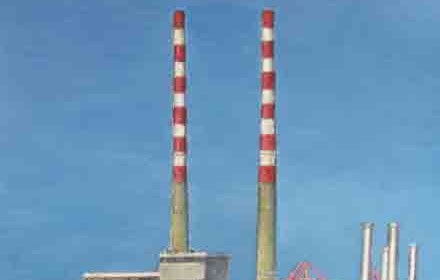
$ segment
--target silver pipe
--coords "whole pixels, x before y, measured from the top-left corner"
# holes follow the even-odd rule
[[[381,279],[379,280],[387,280],[388,268],[388,262],[389,252],[389,248],[390,247],[387,246],[383,247],[382,256],[381,273]]]
[[[388,262],[388,267],[387,280],[398,280],[398,264],[399,254],[398,250],[399,234],[399,226],[397,223],[393,222],[388,224],[388,245],[389,249]]]
[[[373,233],[374,223],[366,222],[361,224],[362,230],[362,249],[361,272],[361,280],[371,280],[372,278],[372,245]]]
[[[416,280],[417,278],[417,264],[418,252],[418,248],[416,244],[410,244],[409,246],[408,265],[408,280]]]

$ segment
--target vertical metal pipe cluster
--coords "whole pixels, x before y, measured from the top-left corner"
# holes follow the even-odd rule
[[[388,246],[389,250],[388,257],[388,267],[387,280],[397,280],[398,278],[398,249],[399,227],[397,223],[393,222],[388,224]]]
[[[189,242],[188,231],[188,207],[187,174],[186,160],[187,146],[186,135],[187,113],[185,103],[186,81],[186,67],[185,63],[186,59],[185,38],[185,15],[183,11],[175,11],[173,19],[173,34],[174,56],[173,101],[172,123],[173,127],[172,131],[173,135],[173,161],[172,184],[171,209],[170,251],[175,252],[184,252],[188,251]]]
[[[417,264],[418,252],[418,248],[416,244],[410,244],[409,246],[408,265],[408,280],[417,280]]]
[[[371,280],[372,272],[372,249],[373,235],[374,223],[373,223],[366,222],[361,224],[362,228],[362,250],[361,273],[361,280]]]
[[[383,249],[381,263],[381,271],[380,280],[398,280],[399,242],[399,225],[394,222],[388,223],[387,244]],[[361,270],[361,280],[370,280],[373,278],[372,271],[372,237],[373,223],[362,223],[363,239]],[[409,245],[408,258],[408,280],[417,280],[417,267],[418,247],[414,244]]]
[[[272,280],[276,279],[276,136],[275,113],[275,81],[274,58],[274,37],[273,33],[274,23],[274,12],[271,10],[264,10],[262,14],[261,47],[261,53],[262,59],[261,66],[262,70],[261,77],[261,107],[260,148],[258,178],[258,198],[257,221],[257,241],[256,280]]]

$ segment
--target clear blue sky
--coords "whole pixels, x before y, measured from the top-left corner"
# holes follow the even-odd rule
[[[421,245],[420,279],[434,280],[437,274],[435,264],[440,257],[440,227],[435,213],[439,211],[440,176],[435,167],[440,167],[440,61],[438,53],[440,46],[440,4],[434,0],[348,1],[243,1],[174,1],[58,0],[24,1],[2,0],[0,5],[0,270],[4,279],[75,280],[85,271],[137,270],[152,269],[157,265],[158,255],[168,244],[171,132],[171,17],[174,9],[183,8],[187,13],[189,84],[188,88],[189,116],[191,244],[196,249],[227,252],[232,255],[231,280],[254,280],[255,258],[256,175],[259,125],[259,18],[263,6],[276,9],[276,56],[278,76],[279,187],[278,244],[279,274],[283,279],[298,261],[309,259],[332,280],[352,280],[358,277],[360,253],[360,221],[376,221],[375,260],[377,264],[381,245],[385,243],[386,221],[399,221],[401,225],[401,247],[400,278],[406,279],[406,244],[415,241]]]

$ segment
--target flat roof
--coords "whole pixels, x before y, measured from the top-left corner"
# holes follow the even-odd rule
[[[111,278],[115,279],[122,278],[159,278],[160,276],[159,272],[97,272],[93,273],[84,273],[83,276],[84,279],[91,279],[89,278],[98,279],[104,279]]]
[[[166,258],[185,257],[191,257],[210,258],[218,258],[216,257],[225,258],[229,258],[231,257],[227,254],[221,253],[210,253],[202,251],[196,251],[192,252],[161,252],[160,254],[160,258]]]

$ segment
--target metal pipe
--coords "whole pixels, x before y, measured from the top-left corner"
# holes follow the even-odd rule
[[[397,223],[393,222],[388,224],[388,245],[389,249],[388,258],[388,267],[387,280],[397,280],[398,278],[398,266],[399,254],[398,250],[399,234],[399,226]]]
[[[274,39],[273,41],[274,13],[272,10],[264,10],[262,14],[261,43],[261,115],[260,142],[260,155],[258,175],[258,198],[257,221],[257,245],[256,268],[256,280],[273,280],[277,279],[276,266],[276,165],[275,100],[275,73],[273,61],[274,55]]]
[[[381,279],[379,280],[387,280],[388,268],[388,264],[389,250],[388,246],[384,246],[386,247],[383,247],[382,256],[381,273]]]
[[[418,246],[415,244],[410,244],[409,246],[408,265],[408,280],[416,280],[417,278],[417,268],[418,250]]]
[[[361,280],[371,280],[372,272],[372,247],[373,235],[374,223],[366,222],[361,224],[362,230],[362,249],[361,272]]]

